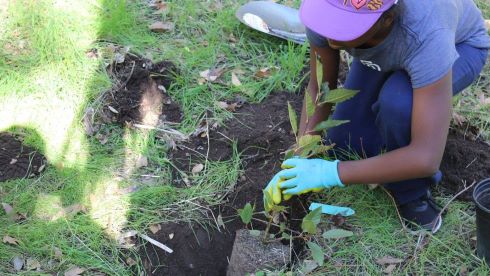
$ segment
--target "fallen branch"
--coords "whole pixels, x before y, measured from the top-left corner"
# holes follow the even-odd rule
[[[165,245],[151,238],[144,234],[138,233],[139,236],[143,239],[160,248],[165,251],[169,253],[173,253],[173,250],[168,247]]]
[[[465,192],[473,187],[477,182],[475,181],[469,186],[468,186],[459,192],[451,198],[441,210],[438,215],[437,217],[441,217],[441,216],[445,211],[448,207],[450,203],[451,203],[459,196]],[[432,233],[434,232],[435,226],[438,224],[434,224],[432,228]],[[464,180],[463,183],[465,183]]]

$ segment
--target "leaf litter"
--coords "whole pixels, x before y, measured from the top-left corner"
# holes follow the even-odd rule
[[[19,240],[16,239],[10,236],[6,235],[3,238],[3,243],[14,245],[19,245]]]

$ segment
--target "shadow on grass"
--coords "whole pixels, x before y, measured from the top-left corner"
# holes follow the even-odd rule
[[[24,38],[31,46],[42,48],[31,49],[37,56],[25,57],[23,52],[1,56],[1,71],[9,73],[12,82],[22,80],[22,85],[8,84],[15,88],[11,93],[7,92],[0,94],[5,99],[17,97],[18,108],[13,108],[10,117],[3,119],[1,128],[24,136],[26,144],[31,145],[47,156],[49,165],[38,178],[11,180],[0,184],[0,201],[12,204],[16,212],[27,213],[26,221],[16,222],[2,214],[0,218],[0,231],[20,241],[18,245],[0,243],[0,272],[7,274],[15,273],[11,260],[15,255],[27,259],[37,259],[43,272],[60,272],[68,270],[72,266],[78,266],[92,273],[101,272],[113,275],[134,274],[144,271],[135,250],[122,250],[116,240],[127,225],[131,201],[131,176],[135,169],[134,160],[138,155],[147,152],[150,132],[137,133],[132,130],[111,125],[105,126],[109,140],[103,145],[94,137],[87,138],[80,122],[86,107],[94,101],[94,96],[107,88],[107,77],[104,71],[103,60],[99,59],[97,65],[91,66],[85,54],[86,49],[77,47],[78,32],[84,31],[68,28],[81,25],[70,22],[71,18],[65,15],[67,29],[59,31],[62,26],[50,26],[54,21],[49,18],[50,9],[59,12],[64,8],[55,6],[69,3],[28,2],[24,4],[11,4],[10,8],[17,9],[17,17],[23,15],[32,19],[39,18],[40,22],[30,21],[23,17],[20,22],[33,26],[19,26],[25,31],[43,30],[45,37],[34,34]],[[142,33],[146,29],[127,8],[126,1],[102,0],[92,6],[90,10],[80,10],[80,16],[91,18],[83,13],[94,12],[98,13],[95,26],[98,30],[95,41],[110,40],[117,44],[124,36],[139,35],[144,43],[155,41],[151,35]],[[58,67],[68,70],[77,66],[88,66],[93,77],[67,73],[57,78],[48,79],[45,86],[60,91],[41,91],[31,88],[38,98],[32,99],[32,94],[17,95],[18,91],[34,82],[33,73]],[[86,87],[70,94],[70,86],[81,83]],[[23,108],[28,100],[30,106],[40,108],[41,112]],[[68,103],[64,108],[52,104],[63,103],[65,96]],[[26,262],[23,270],[31,269]],[[53,48],[44,50],[45,45]],[[45,124],[52,125],[46,129]],[[31,112],[37,115],[26,115]],[[136,260],[135,264],[128,259]]]

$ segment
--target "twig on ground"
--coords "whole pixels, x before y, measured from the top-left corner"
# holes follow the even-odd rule
[[[441,210],[438,215],[437,217],[440,217],[445,211],[448,208],[449,204],[453,202],[456,198],[465,192],[473,187],[477,182],[475,180],[471,185],[466,187],[451,198]],[[432,233],[434,231],[435,227],[438,224],[434,224],[432,229]],[[463,181],[464,184],[467,182]]]
[[[397,215],[402,226],[404,231],[408,231],[407,227],[406,226],[400,213],[399,212],[398,207],[394,198],[381,184],[380,186],[382,189],[390,198],[391,199],[397,213]]]
[[[187,136],[179,131],[178,131],[174,129],[164,129],[152,126],[141,124],[134,123],[133,126],[139,128],[143,129],[154,130],[166,133],[172,135],[173,135],[182,140],[187,140],[188,138],[188,136]]]
[[[208,166],[208,161],[210,149],[210,140],[209,125],[207,113],[206,114],[206,126],[207,148],[206,157],[205,161],[204,170],[206,170]]]
[[[477,160],[476,156],[465,168],[466,169],[470,167],[468,166],[470,166]]]
[[[135,66],[135,62],[133,59],[132,63],[132,67],[130,73],[128,77],[124,82],[124,83],[117,88],[116,91],[121,89],[125,87],[130,80],[133,74]]]
[[[165,251],[169,253],[173,253],[173,250],[165,245],[159,242],[158,241],[151,238],[144,234],[138,233],[139,236],[143,239],[160,248]]]

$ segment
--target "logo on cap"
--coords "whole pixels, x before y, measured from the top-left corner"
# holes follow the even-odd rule
[[[367,8],[370,10],[374,11],[378,10],[382,7],[383,3],[383,0],[350,0],[351,5],[358,10],[367,5]],[[344,6],[348,6],[347,5],[348,0],[343,0],[343,1]]]

